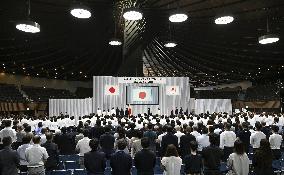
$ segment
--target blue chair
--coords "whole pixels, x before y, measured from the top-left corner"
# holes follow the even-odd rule
[[[220,171],[222,174],[226,174],[228,172],[228,168],[226,164],[227,163],[222,162],[220,165]]]
[[[69,170],[53,170],[52,173],[52,175],[72,175],[72,172]]]
[[[279,173],[279,175],[282,171],[282,164],[281,160],[274,160],[272,163],[272,167],[275,174]]]
[[[64,162],[65,168],[65,169],[70,170],[68,169],[72,170],[76,169],[80,169],[80,166],[78,162],[74,161],[66,161]]]
[[[64,162],[62,161],[60,161],[58,165],[58,170],[64,170],[65,169],[64,166]]]
[[[59,155],[59,161],[64,161],[62,162],[67,161],[69,160],[69,155]]]
[[[106,167],[105,170],[104,174],[107,175],[111,175],[111,167]]]
[[[68,160],[69,161],[74,161],[79,162],[79,160],[80,156],[77,154],[73,154],[75,155],[69,155]]]
[[[86,170],[82,169],[74,169],[73,174],[74,175],[87,175],[87,174]]]

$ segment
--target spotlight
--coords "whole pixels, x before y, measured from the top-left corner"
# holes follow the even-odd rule
[[[112,38],[109,42],[109,45],[116,46],[122,45],[122,41],[120,39],[116,38]]]
[[[91,10],[86,6],[80,5],[77,5],[73,6],[73,7],[70,12],[73,17],[74,15],[74,17],[83,19],[90,18],[91,16]]]
[[[169,41],[165,43],[164,46],[168,48],[172,48],[177,46],[177,43],[173,41]]]
[[[20,21],[16,24],[16,28],[21,31],[29,33],[36,33],[40,32],[40,25],[38,23],[28,20],[24,20],[26,21]]]
[[[279,41],[279,36],[274,34],[268,34],[266,35],[260,36],[258,39],[259,43],[262,44],[269,44]]]
[[[143,15],[141,11],[137,9],[133,8],[128,8],[124,10],[124,12],[123,16],[126,20],[130,20],[133,21],[142,19]]]
[[[216,18],[215,20],[215,24],[221,25],[224,24],[228,24],[234,21],[234,17],[229,15],[225,16],[221,16]]]
[[[180,12],[176,12],[178,13],[175,13],[169,16],[169,21],[176,23],[178,23],[186,21],[188,18],[187,14]]]

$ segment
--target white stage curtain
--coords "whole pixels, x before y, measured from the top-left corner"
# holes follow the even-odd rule
[[[218,112],[227,112],[228,114],[232,114],[232,106],[231,99],[196,99],[195,102],[195,107],[194,105],[195,110],[195,114],[207,113],[206,112],[208,111],[209,113]]]
[[[93,107],[94,113],[96,113],[98,108],[102,110],[111,110],[114,106],[114,108],[118,107],[120,109],[124,109],[127,107],[126,100],[126,86],[132,86],[130,85],[139,86],[159,86],[159,105],[131,105],[132,111],[134,115],[140,114],[147,113],[147,109],[150,108],[153,114],[157,114],[158,108],[160,108],[160,114],[171,115],[171,110],[175,110],[175,107],[181,108],[185,111],[190,109],[190,94],[189,77],[163,77],[167,80],[165,84],[143,84],[119,83],[118,77],[105,76],[94,76],[93,79],[93,96],[94,100]],[[105,95],[104,88],[107,85],[111,85],[119,87],[119,95]],[[180,90],[180,95],[166,95],[166,86],[179,86]]]
[[[93,102],[92,98],[88,98],[84,99],[49,99],[49,116],[59,116],[62,112],[64,115],[67,114],[70,116],[74,116],[76,119],[80,116],[88,115],[93,112],[92,111]]]

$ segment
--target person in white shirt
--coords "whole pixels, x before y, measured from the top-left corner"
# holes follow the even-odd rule
[[[204,150],[202,149],[210,145],[208,133],[208,129],[205,127],[203,127],[202,131],[202,135],[196,137],[198,138],[196,138],[198,145],[198,151],[202,152],[200,151]]]
[[[17,152],[18,156],[19,154],[20,162],[20,166],[19,168],[21,172],[27,172],[28,169],[27,168],[28,163],[26,159],[25,153],[26,149],[32,146],[30,143],[32,138],[32,136],[28,134],[26,134],[22,139],[22,145],[18,147]]]
[[[100,116],[102,115],[102,112],[100,108],[98,108],[97,111],[97,115]]]
[[[87,136],[89,136],[89,132],[88,130],[84,130],[83,132],[84,138],[78,141],[77,145],[76,146],[76,151],[80,152],[79,153],[80,159],[79,158],[80,167],[83,168],[84,168],[84,154],[91,151],[91,149],[89,145],[90,140],[92,140]]]
[[[4,123],[5,128],[0,131],[0,136],[1,142],[0,142],[2,145],[2,141],[4,137],[11,137],[12,139],[12,143],[16,142],[17,137],[16,136],[16,132],[15,130],[11,128],[12,121],[10,120],[3,120],[2,123]]]
[[[177,125],[175,128],[176,132],[174,135],[176,135],[178,138],[178,145],[180,142],[180,138],[182,135],[186,135],[185,134],[181,132],[181,127]]]
[[[196,138],[201,135],[197,130],[198,130],[198,127],[197,126],[193,126],[193,132],[192,130],[191,135],[195,136],[195,138]]]
[[[270,145],[274,156],[274,160],[275,159],[277,160],[281,158],[281,149],[280,151],[281,144],[283,139],[281,135],[278,134],[278,130],[279,130],[278,126],[274,125],[271,127],[272,135],[270,135],[269,140]]]
[[[220,134],[220,148],[223,149],[224,153],[224,155],[223,160],[226,161],[231,153],[233,153],[233,151],[234,143],[236,139],[236,135],[233,131],[229,130],[231,129],[231,125],[229,123],[225,123],[224,125],[225,131]]]
[[[33,146],[27,148],[25,152],[25,156],[28,163],[28,174],[31,175],[45,175],[45,171],[44,164],[46,161],[48,157],[48,154],[45,148],[40,146],[40,136],[34,136],[32,140],[33,140],[34,145],[31,145]]]
[[[176,148],[173,144],[169,144],[166,151],[165,157],[163,157],[161,161],[162,167],[164,170],[164,175],[175,175],[180,174],[181,166],[182,164],[182,160],[179,156]]]
[[[266,139],[266,135],[262,132],[260,131],[262,126],[261,125],[259,122],[256,122],[255,125],[256,131],[251,134],[250,139],[250,143],[252,146],[254,150],[254,151],[260,147],[260,142],[262,139]]]

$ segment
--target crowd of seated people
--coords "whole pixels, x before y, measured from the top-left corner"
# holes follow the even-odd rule
[[[76,119],[67,115],[48,117],[30,117],[22,115],[16,116],[1,116],[1,126],[0,137],[1,141],[0,162],[1,175],[11,175],[18,174],[18,171],[41,175],[48,171],[57,170],[59,163],[59,155],[69,155],[78,154],[80,168],[85,168],[89,174],[103,174],[108,162],[113,175],[130,174],[133,164],[137,170],[137,174],[154,174],[154,169],[157,164],[157,157],[161,157],[160,166],[166,175],[173,175],[180,174],[181,168],[184,165],[184,173],[194,175],[202,174],[209,175],[217,175],[221,173],[220,167],[222,163],[226,163],[227,167],[226,172],[231,175],[248,175],[252,168],[248,165],[252,164],[255,175],[266,175],[273,174],[272,162],[281,159],[281,148],[284,119],[283,114],[267,114],[241,113],[230,115],[223,113],[213,113],[215,114],[185,115],[173,115],[169,116],[157,115],[122,116],[112,115],[100,116],[93,114]]]

